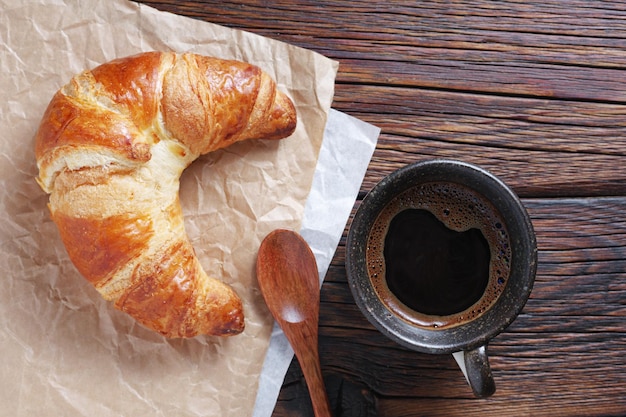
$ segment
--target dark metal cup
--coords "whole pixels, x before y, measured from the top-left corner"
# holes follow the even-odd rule
[[[535,234],[528,214],[516,194],[498,178],[477,166],[457,161],[445,160],[435,160],[408,165],[394,172],[385,178],[370,191],[359,207],[350,228],[347,243],[346,267],[349,284],[356,303],[367,319],[381,332],[401,345],[420,352],[438,354],[453,353],[476,396],[487,397],[495,393],[495,385],[489,364],[487,349],[488,342],[507,328],[520,313],[530,295],[535,277],[537,261],[537,250]],[[368,241],[374,224],[387,205],[400,194],[427,183],[450,183],[471,189],[492,205],[498,213],[507,231],[510,244],[510,254],[508,274],[497,298],[476,317],[467,317],[452,326],[442,327],[417,325],[389,305],[380,291],[380,283],[375,285],[367,265]],[[402,309],[409,309],[400,303]]]

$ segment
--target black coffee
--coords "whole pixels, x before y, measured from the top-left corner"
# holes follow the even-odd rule
[[[399,300],[410,308],[428,315],[448,315],[461,312],[474,304],[481,298],[489,281],[490,246],[479,229],[473,228],[463,232],[457,232],[448,228],[429,211],[420,209],[406,209],[395,216],[392,220],[385,238],[384,255],[386,270],[386,284]]]
[[[484,197],[467,187],[454,183],[434,182],[416,186],[397,196],[385,207],[376,220],[369,235],[366,256],[369,276],[381,301],[402,318],[416,325],[432,328],[442,328],[454,326],[474,319],[482,314],[498,299],[504,288],[509,275],[511,254],[508,233],[499,213]]]

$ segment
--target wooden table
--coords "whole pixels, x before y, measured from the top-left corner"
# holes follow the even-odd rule
[[[161,0],[144,2],[155,8],[255,33],[313,50],[340,62],[333,107],[382,128],[379,143],[361,189],[359,201],[380,178],[410,162],[442,157],[457,159],[481,165],[502,178],[520,195],[532,218],[539,245],[538,273],[532,295],[519,319],[488,346],[498,392],[489,399],[474,399],[452,357],[421,354],[402,348],[379,333],[364,318],[353,301],[344,271],[346,229],[322,289],[320,352],[324,373],[337,416],[626,416],[626,146],[626,4],[622,2],[575,0],[511,1],[342,1],[336,0],[224,1],[214,2]],[[274,416],[311,416],[308,396],[298,364],[294,360],[286,378]]]

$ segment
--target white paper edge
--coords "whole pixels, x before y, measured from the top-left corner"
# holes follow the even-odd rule
[[[455,360],[462,372],[468,384],[470,383],[465,363],[465,352],[463,351],[458,351],[460,352],[455,352],[452,354]]]
[[[327,272],[355,202],[368,166],[375,149],[380,129],[344,113],[331,109],[329,115],[310,194],[305,205],[301,234],[309,244],[316,258],[321,284]],[[275,323],[273,328],[269,346],[260,376],[253,417],[270,417],[275,407],[282,384],[294,354],[280,327]]]

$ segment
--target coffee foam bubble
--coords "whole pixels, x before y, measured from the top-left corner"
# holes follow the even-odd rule
[[[413,187],[397,196],[381,211],[370,230],[366,254],[367,270],[376,292],[381,301],[405,320],[422,327],[443,329],[456,326],[478,318],[492,306],[503,292],[510,274],[511,248],[508,231],[505,224],[497,210],[482,196],[470,188],[458,184],[443,182],[432,182]],[[446,316],[435,316],[415,312],[397,299],[386,285],[385,274],[384,244],[390,223],[397,214],[408,209],[421,209],[429,211],[448,228],[457,232],[464,232],[473,228],[480,230],[487,241],[490,249],[489,280],[484,294],[478,301],[464,311]]]

